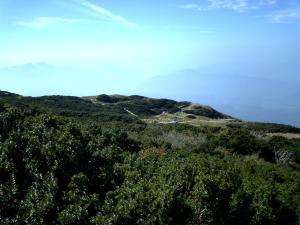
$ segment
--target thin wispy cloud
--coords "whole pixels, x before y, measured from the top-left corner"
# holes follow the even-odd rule
[[[67,25],[77,24],[88,23],[92,22],[90,20],[82,19],[65,18],[61,17],[39,17],[37,18],[36,18],[31,21],[21,21],[15,22],[15,25],[35,29],[41,29],[53,26],[68,24]]]
[[[261,0],[260,3],[263,4],[267,4],[272,5],[277,3],[277,0]]]
[[[88,12],[88,17],[85,15],[86,18],[76,18],[54,17],[49,17],[43,16],[35,18],[30,21],[20,21],[14,22],[15,25],[29,28],[34,29],[41,29],[54,26],[68,25],[83,24],[95,24],[100,23],[104,21],[111,21],[126,27],[137,27],[137,24],[130,21],[124,17],[116,14],[105,8],[101,6],[86,0],[70,0],[75,4],[83,9]],[[71,8],[70,2],[64,5]]]
[[[193,3],[189,3],[189,4],[180,5],[179,7],[183,9],[187,9],[192,10],[202,11],[206,10],[206,8],[202,6],[198,5],[200,4]]]
[[[292,8],[284,10],[276,11],[266,16],[268,18],[269,22],[274,23],[292,23],[296,21],[300,21],[300,8]]]
[[[108,19],[112,21],[128,27],[136,27],[137,25],[137,24],[130,21],[124,17],[114,13],[111,11],[99,5],[98,5],[86,0],[71,0],[75,3],[79,4],[80,6],[85,8],[98,16],[102,18]]]
[[[193,10],[202,11],[214,10],[218,9],[229,10],[240,12],[243,12],[252,9],[257,9],[265,6],[277,4],[277,0],[259,0],[255,1],[245,0],[205,0],[207,1],[202,1],[200,5],[200,3],[195,3],[195,2],[182,5],[179,6],[180,8]]]

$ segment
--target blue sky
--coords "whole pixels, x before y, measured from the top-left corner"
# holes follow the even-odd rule
[[[47,65],[52,68],[52,79],[59,79],[60,87],[54,90],[64,94],[93,94],[97,91],[125,92],[129,87],[129,83],[140,82],[153,76],[168,74],[185,69],[198,69],[208,70],[212,67],[224,72],[236,69],[240,72],[255,68],[255,76],[272,76],[282,80],[297,78],[299,70],[300,48],[300,0],[151,0],[49,0],[45,1],[37,0],[0,0],[0,88],[30,94],[43,94],[52,93],[42,85],[35,85],[34,91],[32,83],[38,78],[26,74],[21,78],[7,72],[7,68],[14,68],[30,64]],[[88,89],[84,92],[79,90],[84,79],[89,80]],[[286,73],[276,73],[279,64]],[[99,88],[106,81],[106,89]],[[42,78],[47,82],[50,77]],[[65,85],[71,82],[73,87]],[[45,72],[44,76],[50,76]]]

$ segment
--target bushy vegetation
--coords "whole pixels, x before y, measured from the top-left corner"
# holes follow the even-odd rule
[[[181,124],[166,125],[160,124],[146,124],[137,119],[129,119],[97,115],[92,113],[82,116],[72,114],[62,115],[58,108],[74,108],[65,106],[63,101],[50,103],[56,107],[41,110],[31,105],[19,105],[7,100],[0,102],[0,218],[1,224],[59,224],[156,225],[217,225],[221,224],[228,225],[295,225],[300,223],[299,161],[300,141],[277,136],[269,137],[257,134],[255,130],[239,127],[197,127]],[[78,99],[69,98],[72,103]]]
[[[126,96],[116,95],[109,95],[104,94],[97,96],[96,100],[103,103],[115,103],[119,102],[128,101],[130,100],[130,98]]]
[[[280,133],[300,133],[300,128],[291,126],[290,125],[286,125],[270,123],[266,123],[250,122],[244,122],[240,124],[230,124],[231,127],[241,128],[245,128],[251,130],[259,132]]]
[[[230,119],[231,117],[221,113],[217,111],[212,108],[207,106],[197,105],[190,105],[192,106],[188,109],[186,109],[183,111],[189,114],[195,115],[202,116],[214,119]]]

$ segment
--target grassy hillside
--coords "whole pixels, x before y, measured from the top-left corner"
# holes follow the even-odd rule
[[[85,98],[91,100],[95,103],[99,103],[106,106],[111,105],[118,107],[122,107],[127,109],[133,112],[137,115],[143,117],[147,117],[152,116],[159,115],[163,113],[174,113],[183,111],[184,112],[196,115],[203,116],[210,118],[218,118],[222,119],[225,118],[229,118],[229,116],[223,114],[207,106],[196,105],[189,102],[177,102],[173,100],[167,99],[154,99],[135,95],[131,96],[111,95],[113,96],[105,95],[99,95],[101,96],[89,97]]]
[[[25,97],[6,92],[0,92],[0,102],[7,103],[17,106],[34,107],[41,109],[50,110],[56,113],[65,114],[71,113],[80,115],[81,113],[90,116],[92,116],[100,112],[103,113],[109,113],[127,114],[124,108],[130,110],[140,117],[158,115],[164,112],[175,113],[186,107],[191,106],[191,103],[187,102],[178,102],[167,99],[154,99],[141,96],[113,96],[103,95],[91,97],[83,97],[85,98],[66,96],[54,96],[32,97]],[[205,106],[200,106],[193,109],[184,109],[192,111],[191,113],[205,116],[211,118],[219,117],[220,118],[225,118],[226,116],[212,109]]]
[[[0,224],[46,224],[157,225],[235,225],[295,225],[300,223],[300,172],[300,148],[299,129],[295,127],[273,124],[251,123],[238,120],[222,114],[209,107],[165,99],[154,99],[138,96],[103,95],[82,98],[63,96],[27,97],[0,91]]]

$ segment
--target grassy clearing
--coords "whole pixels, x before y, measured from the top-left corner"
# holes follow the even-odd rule
[[[267,133],[267,136],[273,137],[275,136],[279,136],[284,137],[288,139],[300,139],[300,134],[290,133]]]
[[[159,115],[149,118],[142,120],[147,123],[151,123],[170,124],[174,124],[178,123],[187,124],[195,126],[209,126],[220,127],[224,127],[230,123],[238,122],[236,120],[232,119],[212,119],[207,117],[194,115],[185,113],[186,112],[178,112],[173,114],[167,113],[163,113]]]

